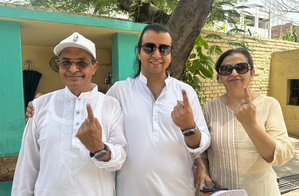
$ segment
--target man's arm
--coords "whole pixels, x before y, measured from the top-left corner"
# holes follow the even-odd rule
[[[39,134],[35,123],[35,119],[33,118],[28,121],[28,122],[25,128],[23,136],[22,143],[13,180],[12,191],[11,196],[27,195],[34,195],[34,189],[38,174],[40,166],[39,148],[38,141]]]
[[[206,158],[200,157],[195,159],[195,165],[197,166],[198,174],[198,179],[200,183],[200,190],[202,190],[205,185],[205,181],[210,183],[209,184],[213,183],[210,177],[209,171],[209,167],[208,160]],[[201,196],[207,196],[211,194],[211,192],[209,193],[201,193]]]

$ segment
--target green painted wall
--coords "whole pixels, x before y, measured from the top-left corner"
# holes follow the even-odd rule
[[[138,34],[120,33],[116,33],[111,37],[112,47],[112,70],[113,82],[119,81],[120,80],[124,80],[128,77],[130,77],[134,76],[134,72],[133,65],[136,57],[135,48],[138,42]]]
[[[23,92],[21,47],[20,24],[19,22],[9,21],[4,21],[0,20],[0,55],[1,59],[0,70],[0,115],[0,156],[18,154],[20,149],[23,132],[25,125]],[[11,182],[0,182],[0,195],[3,196],[10,195]]]

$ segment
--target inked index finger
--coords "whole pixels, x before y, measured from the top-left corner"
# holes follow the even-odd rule
[[[246,103],[250,104],[252,102],[250,94],[247,87],[244,86],[243,89],[244,87],[244,98],[246,102]]]
[[[186,107],[190,106],[189,101],[189,99],[187,93],[185,89],[182,89],[183,102],[185,107]]]
[[[89,121],[94,121],[94,116],[93,111],[90,104],[85,105],[87,106],[87,110],[88,116]]]

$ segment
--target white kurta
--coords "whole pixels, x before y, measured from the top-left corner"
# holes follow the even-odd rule
[[[117,196],[173,196],[177,195],[182,196],[189,196],[194,195],[193,160],[191,153],[201,153],[209,147],[210,143],[210,137],[206,123],[195,91],[188,85],[173,78],[169,77],[165,80],[166,85],[160,95],[156,100],[147,86],[147,79],[141,74],[135,79],[128,78],[126,81],[117,82],[110,88],[107,94],[116,98],[119,100],[124,112],[125,126],[125,131],[128,144],[127,152],[128,156],[124,165],[118,173],[117,180]],[[178,100],[183,100],[181,89],[186,89],[193,112],[194,117],[202,136],[200,146],[194,150],[187,147],[180,129],[172,122],[171,113],[176,105]]]
[[[33,101],[35,112],[32,119],[28,120],[24,133],[19,157],[13,182],[12,193],[13,196],[25,196],[29,195],[44,196],[63,196],[67,195],[78,196],[88,195],[89,196],[111,196],[115,195],[115,171],[121,168],[126,158],[126,151],[125,153],[126,142],[124,134],[123,115],[119,102],[115,99],[98,92],[97,86],[93,83],[93,91],[82,93],[77,97],[70,92],[67,88],[44,95]],[[111,160],[107,162],[103,162],[89,156],[89,152],[77,137],[75,136],[80,126],[87,117],[86,103],[90,103],[95,116],[99,121],[102,126],[102,141],[107,145],[111,151]]]

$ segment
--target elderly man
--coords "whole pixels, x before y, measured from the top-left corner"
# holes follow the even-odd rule
[[[57,64],[59,68],[59,74],[66,88],[44,95],[32,102],[35,109],[35,116],[28,121],[25,129],[15,175],[13,182],[12,193],[13,196],[33,195],[44,196],[54,195],[59,196],[63,196],[67,195],[78,196],[86,195],[91,196],[111,196],[115,195],[115,171],[120,169],[125,161],[126,157],[125,146],[127,145],[124,134],[124,123],[122,111],[119,103],[115,98],[106,96],[98,91],[97,85],[91,83],[91,79],[98,67],[98,63],[96,60],[96,51],[94,43],[76,32],[61,42],[54,48],[54,52],[58,57]]]

